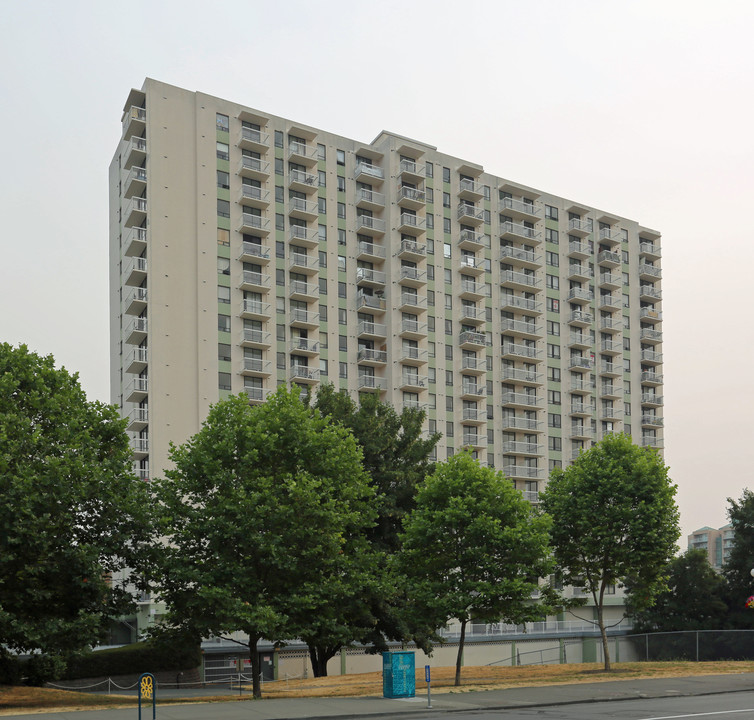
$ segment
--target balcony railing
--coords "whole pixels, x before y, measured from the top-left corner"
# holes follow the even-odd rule
[[[542,453],[542,446],[535,443],[512,441],[507,441],[503,443],[503,453],[537,455]]]
[[[536,467],[523,466],[517,465],[510,465],[508,464],[503,466],[503,474],[509,477],[538,478],[541,476],[541,469]]]
[[[539,237],[539,233],[534,229],[521,224],[508,221],[501,223],[501,235],[508,235],[525,238],[533,241]]]
[[[466,222],[467,221],[482,221],[484,217],[484,208],[479,208],[469,203],[460,203],[457,208],[457,220]]]
[[[291,340],[289,345],[289,349],[291,353],[318,354],[319,352],[319,342],[303,337],[299,337]]]
[[[387,362],[387,351],[376,350],[368,348],[360,348],[357,357],[357,362],[371,362],[383,364]]]
[[[386,276],[385,272],[375,270],[368,268],[357,268],[357,283],[380,285],[385,285],[386,281]]]
[[[386,255],[386,251],[384,247],[380,245],[376,245],[372,243],[364,242],[358,242],[358,256],[381,259],[385,259]]]
[[[539,401],[536,394],[518,393],[508,391],[502,394],[502,405],[517,405],[533,407],[539,405]]]
[[[372,390],[377,390],[382,391],[387,389],[387,382],[385,378],[378,377],[370,375],[359,375],[357,386],[359,390],[363,390],[367,389]]]
[[[402,186],[398,189],[397,198],[397,202],[406,201],[417,204],[425,204],[425,192],[426,191],[406,186]]]
[[[569,369],[586,369],[588,370],[594,368],[594,360],[590,358],[582,357],[571,357],[568,362]]]
[[[243,260],[247,257],[252,259],[269,260],[270,258],[270,251],[269,247],[249,242],[243,242],[239,259]]]
[[[356,166],[354,176],[355,180],[359,180],[364,176],[374,180],[384,180],[384,172],[382,168],[365,162],[359,162]]]
[[[590,302],[594,299],[594,294],[592,291],[581,288],[573,288],[568,291],[567,299],[568,301],[581,300],[585,301]]]
[[[664,421],[662,417],[658,417],[654,415],[642,415],[641,420],[641,424],[650,426],[661,427],[664,425]]]
[[[487,346],[487,337],[485,333],[481,333],[470,331],[464,331],[460,333],[459,340],[460,344],[471,344],[483,346]]]
[[[501,284],[508,284],[523,285],[529,287],[536,287],[539,285],[539,281],[534,274],[522,273],[510,270],[501,272]]]
[[[591,313],[579,311],[574,311],[569,314],[568,322],[574,324],[581,324],[588,325],[593,322],[593,316]]]
[[[541,355],[540,351],[537,350],[536,346],[533,346],[522,344],[506,342],[502,344],[502,355],[505,356],[507,355],[529,359],[539,359]]]
[[[503,213],[507,210],[526,215],[537,216],[540,214],[540,209],[535,206],[533,202],[528,202],[506,197],[501,199],[500,204],[500,209]]]
[[[640,358],[642,362],[648,362],[660,364],[663,362],[663,357],[662,353],[657,352],[649,350],[642,350]]]
[[[541,303],[531,299],[504,293],[501,296],[501,304],[504,308],[509,307],[517,309],[535,312],[539,310]]]
[[[502,372],[501,374],[502,380],[512,380],[518,382],[536,384],[540,384],[541,380],[541,375],[532,371],[523,369],[508,367],[507,366],[502,368]]]
[[[358,215],[356,225],[357,231],[370,230],[375,232],[384,233],[386,225],[384,220],[382,219],[366,215]]]
[[[529,251],[514,247],[507,246],[500,249],[501,251],[500,260],[515,260],[534,265],[540,264],[541,256],[536,255],[533,251]]]
[[[304,380],[317,381],[319,377],[319,369],[311,368],[307,366],[298,364],[295,364],[291,366],[290,376],[292,380]]]

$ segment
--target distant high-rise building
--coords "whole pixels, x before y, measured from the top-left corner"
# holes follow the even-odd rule
[[[720,570],[726,563],[733,544],[733,529],[730,523],[718,529],[706,526],[694,532],[688,536],[688,549],[703,550],[707,555],[708,562],[716,569]]]

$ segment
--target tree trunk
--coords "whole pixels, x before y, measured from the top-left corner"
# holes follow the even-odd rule
[[[465,638],[465,634],[467,619],[463,619],[461,622],[461,631],[459,639],[459,644],[456,665],[455,679],[454,686],[461,686],[461,667]]]
[[[337,652],[340,648],[332,648],[326,647],[309,645],[309,655],[312,666],[314,677],[327,677],[327,666],[328,662]]]
[[[257,650],[258,637],[249,637],[249,648],[253,686],[253,697],[256,699],[261,699],[262,695],[261,691],[260,674],[261,672],[259,658],[259,654]]]
[[[604,624],[603,609],[601,603],[597,603],[597,617],[602,643],[604,658],[604,670],[607,672],[611,671],[610,654],[609,652],[608,641]]]

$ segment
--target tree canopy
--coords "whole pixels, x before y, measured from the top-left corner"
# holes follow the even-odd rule
[[[54,359],[29,352],[28,348],[0,344],[0,521],[0,645],[19,651],[64,654],[98,643],[109,616],[120,614],[130,607],[130,596],[123,587],[112,584],[111,576],[136,565],[136,553],[149,536],[149,504],[146,489],[132,474],[132,455],[123,422],[114,407],[87,400],[76,375],[55,367]]]
[[[261,696],[257,643],[262,637],[274,642],[303,636],[314,622],[328,623],[327,606],[343,597],[358,596],[368,553],[360,540],[374,521],[373,494],[361,465],[361,453],[350,432],[303,406],[296,390],[279,389],[264,405],[251,407],[242,395],[213,405],[201,430],[183,446],[172,448],[171,457],[175,465],[155,487],[162,506],[162,531],[168,543],[158,573],[158,589],[168,606],[168,624],[187,629],[200,636],[240,630],[248,635],[255,696]],[[340,630],[336,618],[323,629],[336,637]]]
[[[673,557],[679,535],[679,513],[674,500],[676,488],[668,478],[668,470],[656,450],[633,445],[629,436],[612,433],[588,450],[581,453],[570,467],[553,470],[546,490],[540,495],[543,509],[554,518],[551,535],[555,559],[566,583],[583,587],[592,597],[596,607],[597,619],[602,638],[606,671],[611,667],[603,614],[604,598],[608,587],[631,577],[633,607],[639,610],[652,604],[656,595],[663,590],[669,560]]]
[[[754,565],[754,493],[745,488],[739,500],[728,498],[728,513],[733,532],[732,545],[728,553],[723,571],[727,584],[726,598],[729,610],[727,620],[727,627],[738,629],[754,629],[754,610],[745,606],[747,598],[754,594],[754,579],[750,573]]]
[[[410,587],[414,611],[438,627],[455,617],[462,624],[456,669],[456,685],[460,685],[460,668],[467,623],[471,620],[518,623],[542,618],[550,608],[532,601],[532,593],[538,589],[538,579],[549,574],[552,566],[548,544],[549,517],[534,511],[532,507],[502,474],[481,465],[465,451],[441,463],[419,488],[415,508],[406,518],[401,549],[396,559]]]

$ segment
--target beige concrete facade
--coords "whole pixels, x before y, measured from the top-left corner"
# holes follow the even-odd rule
[[[246,391],[252,403],[260,402],[280,384],[296,383],[306,390],[325,380],[354,394],[373,391],[398,408],[419,406],[427,410],[427,429],[440,431],[439,460],[469,445],[482,461],[500,469],[535,503],[552,466],[569,464],[581,449],[611,431],[630,432],[637,443],[662,448],[662,307],[659,233],[628,219],[490,174],[478,163],[449,156],[426,144],[381,131],[372,143],[358,142],[239,104],[146,79],[141,90],[132,90],[124,106],[123,133],[110,168],[111,394],[128,418],[141,477],[159,475],[168,464],[168,443],[180,443],[198,431],[210,405],[229,394]]]

